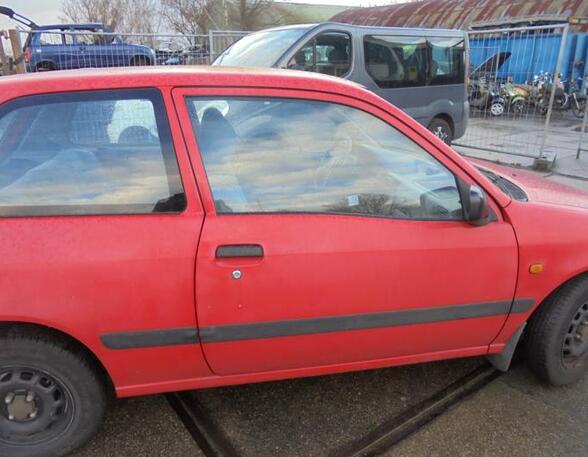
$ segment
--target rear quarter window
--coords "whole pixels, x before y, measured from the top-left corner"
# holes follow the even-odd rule
[[[161,95],[155,90],[129,90],[123,91],[104,91],[29,97],[10,102],[0,108],[0,216],[74,215],[91,214],[131,214],[181,211],[185,206],[185,198]]]

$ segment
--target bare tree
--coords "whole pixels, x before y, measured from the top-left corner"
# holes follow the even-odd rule
[[[137,33],[155,33],[159,27],[159,16],[157,13],[158,0],[62,0],[61,9],[63,15],[62,19],[67,21],[80,22],[97,22],[105,24],[109,28],[118,32]]]
[[[161,0],[161,14],[174,32],[185,34],[192,34],[205,33],[212,29],[217,29],[226,28],[226,24],[223,12],[224,0]]]
[[[233,0],[232,16],[234,25],[235,25],[241,30],[255,30],[265,25],[262,13],[266,11],[268,7],[272,4],[272,0]]]

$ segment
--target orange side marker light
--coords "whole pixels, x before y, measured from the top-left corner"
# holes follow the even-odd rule
[[[532,274],[539,274],[543,272],[544,270],[544,265],[542,264],[531,264],[529,268],[529,272]]]

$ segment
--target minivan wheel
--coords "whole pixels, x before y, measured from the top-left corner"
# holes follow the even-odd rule
[[[106,403],[106,394],[99,375],[84,357],[71,352],[57,342],[38,337],[22,336],[8,336],[0,338],[0,439],[0,455],[4,457],[48,457],[65,455],[85,442],[95,433],[103,417]]]
[[[578,381],[588,370],[588,277],[584,276],[574,279],[550,296],[530,320],[526,344],[527,359],[530,367],[543,381],[556,385],[565,385]]]
[[[439,118],[434,118],[429,125],[428,128],[430,131],[447,144],[450,145],[453,139],[453,132],[448,122],[443,119]]]

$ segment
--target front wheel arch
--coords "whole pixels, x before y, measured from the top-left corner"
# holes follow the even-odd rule
[[[453,120],[450,115],[443,113],[435,115],[426,128],[435,134],[434,129],[439,125],[445,125],[449,130],[449,136],[447,140],[440,138],[445,142],[450,145],[455,136],[455,126]]]

